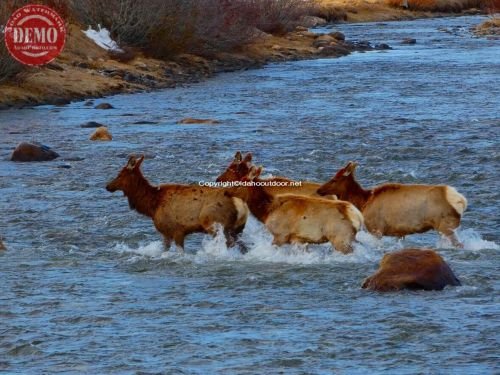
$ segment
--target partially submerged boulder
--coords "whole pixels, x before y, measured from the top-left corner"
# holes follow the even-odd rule
[[[99,126],[90,137],[90,140],[95,141],[110,141],[112,140],[112,136],[109,131],[107,127],[103,126]]]
[[[212,119],[207,119],[189,118],[185,118],[177,122],[180,124],[220,124],[220,121]]]
[[[380,266],[376,273],[366,279],[362,284],[362,288],[383,292],[394,291],[405,289],[441,290],[447,285],[457,286],[461,285],[458,279],[442,257],[433,250],[423,249],[405,249],[397,252],[385,254],[380,263]]]
[[[96,106],[95,105],[95,109],[112,109],[114,108],[111,104],[107,103],[101,103]]]
[[[6,248],[1,238],[0,239],[0,251],[5,251],[6,249]]]
[[[30,162],[49,161],[54,159],[60,156],[57,152],[53,151],[50,147],[37,143],[21,142],[16,148],[13,152],[11,157],[11,161],[20,162]]]
[[[417,43],[415,42],[417,42],[415,38],[404,38],[401,42],[401,44],[405,44],[412,45]]]

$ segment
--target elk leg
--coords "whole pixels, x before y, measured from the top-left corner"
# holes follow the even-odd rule
[[[344,254],[352,253],[353,251],[352,243],[354,239],[353,233],[346,238],[345,236],[336,236],[332,238],[329,239],[334,249],[338,250]]]
[[[281,246],[285,244],[289,243],[289,236],[279,235],[274,235],[274,238],[272,244],[274,245]]]
[[[183,253],[184,249],[184,241],[185,237],[184,233],[179,233],[174,235],[174,240],[176,244],[176,245]]]
[[[171,246],[172,240],[171,238],[164,236],[163,238],[163,242],[165,251],[169,251]]]
[[[452,219],[450,220],[444,220],[437,229],[438,233],[439,232],[447,238],[449,239],[453,246],[459,248],[463,248],[463,244],[459,241],[457,236],[456,235],[455,230],[459,225],[459,219],[457,220]]]

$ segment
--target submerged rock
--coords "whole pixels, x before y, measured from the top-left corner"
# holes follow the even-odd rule
[[[6,247],[3,242],[1,238],[0,239],[0,251],[5,251],[6,249]]]
[[[37,143],[21,142],[16,148],[13,152],[11,157],[11,161],[20,162],[50,161],[60,156],[57,152],[53,151],[50,147]]]
[[[457,286],[461,285],[458,279],[442,257],[433,250],[423,249],[405,249],[397,252],[385,254],[380,263],[380,267],[375,274],[367,278],[362,284],[362,288],[383,292],[394,291],[405,289],[442,290],[447,285]]]
[[[178,124],[220,124],[220,121],[212,119],[205,119],[189,118],[185,118],[179,121],[178,120]]]
[[[402,44],[407,44],[409,45],[416,44],[416,39],[412,38],[406,38],[401,41]]]
[[[90,137],[90,140],[95,141],[110,141],[112,140],[112,136],[108,130],[108,128],[104,126],[100,126],[102,127],[98,127]]]
[[[102,124],[94,121],[90,121],[80,125],[81,128],[98,128],[104,126],[106,126]]]

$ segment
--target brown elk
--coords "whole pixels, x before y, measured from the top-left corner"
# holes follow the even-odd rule
[[[166,248],[168,251],[172,239],[180,249],[184,247],[184,240],[187,235],[197,232],[215,234],[216,229],[215,225],[219,224],[223,226],[228,246],[232,245],[244,228],[248,214],[248,208],[242,200],[236,197],[231,197],[225,194],[225,189],[171,184],[162,184],[158,186],[152,186],[143,175],[140,168],[145,156],[138,158],[131,156],[126,165],[120,172],[117,177],[107,184],[106,189],[111,192],[121,190],[128,199],[130,207],[142,214],[151,218],[157,230],[163,235]]]
[[[454,246],[461,246],[455,234],[455,229],[459,226],[461,217],[467,206],[467,199],[452,187],[445,185],[426,185],[387,183],[365,191],[355,179],[354,172],[358,164],[350,161],[344,168],[340,169],[332,179],[319,188],[318,193],[322,195],[336,194],[339,199],[351,202],[363,213],[366,227],[370,232],[378,236],[384,235],[402,237],[409,234],[421,233],[434,229],[450,239]]]
[[[318,196],[317,191],[321,184],[307,181],[302,181],[299,185],[296,181],[282,177],[273,177],[264,179],[257,177],[254,181],[268,183],[272,182],[285,183],[278,186],[270,186],[270,184],[264,187],[265,191],[271,195],[286,194],[290,193],[294,194],[312,196]],[[230,165],[226,169],[216,180],[217,182],[240,181],[247,176],[254,165],[252,163],[252,153],[247,153],[243,159],[241,152],[238,151]],[[335,199],[335,197],[326,196],[322,198]]]
[[[294,194],[272,195],[263,186],[247,186],[232,189],[229,195],[239,197],[245,201],[253,215],[264,224],[274,237],[274,244],[281,245],[288,243],[319,243],[330,242],[334,248],[344,253],[352,252],[352,243],[363,224],[363,216],[355,206],[348,202]],[[249,174],[242,180],[250,183],[256,181],[263,169],[252,166]]]

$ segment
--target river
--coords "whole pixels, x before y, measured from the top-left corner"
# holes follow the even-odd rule
[[[115,109],[98,111],[79,102],[62,107],[45,106],[0,111],[0,232],[9,250],[0,253],[0,372],[32,374],[48,373],[233,374],[322,374],[423,373],[478,374],[499,373],[499,317],[500,231],[499,214],[500,42],[472,36],[468,29],[485,18],[476,16],[399,22],[342,25],[335,27],[349,38],[391,44],[392,50],[352,54],[348,57],[272,64],[261,69],[224,74],[189,87],[105,98]],[[131,153],[146,153],[143,171],[152,182],[195,183],[212,180],[228,165],[236,150],[253,151],[255,163],[264,165],[265,173],[324,182],[349,160],[359,161],[357,176],[366,187],[389,181],[451,184],[469,199],[459,234],[466,248],[452,249],[433,232],[398,239],[377,239],[361,232],[353,254],[332,253],[328,244],[312,246],[307,250],[295,246],[272,247],[270,234],[252,217],[243,235],[250,249],[246,255],[226,248],[220,236],[213,239],[197,234],[188,239],[185,253],[162,251],[162,243],[150,220],[130,210],[124,196],[104,190],[105,183],[116,175]],[[373,272],[384,253],[410,246],[436,247],[463,283],[440,292],[373,293],[360,289],[361,281]],[[47,163],[13,163],[7,160],[17,142],[36,140],[53,147],[62,157]],[[79,127],[88,120],[108,124],[114,141],[98,143],[87,141],[92,130]],[[220,125],[180,125],[175,122],[185,117],[220,119]],[[406,36],[418,39],[415,45],[400,44]]]

